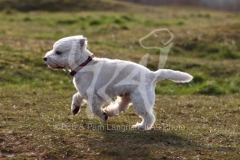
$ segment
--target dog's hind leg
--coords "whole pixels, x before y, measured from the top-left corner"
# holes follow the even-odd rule
[[[125,96],[118,96],[116,100],[107,106],[104,110],[107,114],[107,115],[111,117],[112,116],[118,115],[119,114],[123,111],[127,109],[131,104],[131,102],[130,104],[131,100],[129,96],[127,95]]]
[[[138,121],[134,126],[133,124],[132,128],[142,130],[150,130],[152,127],[155,121],[155,117],[153,113],[154,102],[155,98],[155,93],[145,94],[146,97],[143,98],[143,96],[139,91],[138,93],[134,93],[131,97],[133,104],[134,107],[138,114],[141,119],[142,117],[142,122],[138,123]],[[145,101],[149,101],[149,103],[143,102]],[[145,98],[148,97],[148,99]],[[148,104],[147,106],[145,105]]]

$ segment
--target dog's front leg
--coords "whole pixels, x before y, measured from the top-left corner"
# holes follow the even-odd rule
[[[91,99],[90,97],[88,100],[88,104],[92,112],[104,121],[107,121],[108,117],[107,113],[102,109],[102,106],[106,103],[104,99],[101,98],[97,95],[93,95]]]
[[[77,94],[74,94],[72,99],[71,110],[74,115],[78,113],[80,109],[83,99],[79,93],[75,93]]]
[[[100,118],[105,122],[108,120],[108,116],[106,112],[104,111],[100,105],[97,105],[93,104],[89,106],[94,114],[98,116]]]
[[[108,116],[106,112],[101,108],[99,108],[93,107],[92,112],[100,118],[105,122],[108,120]]]

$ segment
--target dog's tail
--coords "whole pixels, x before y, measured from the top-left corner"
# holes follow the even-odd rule
[[[194,78],[189,74],[184,72],[176,71],[168,69],[161,69],[155,72],[154,73],[156,77],[156,82],[166,79],[172,80],[173,82],[178,83],[184,83],[189,82]]]

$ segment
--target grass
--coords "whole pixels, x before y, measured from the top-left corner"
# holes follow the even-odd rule
[[[23,12],[16,11],[21,9],[11,6],[0,13],[1,24],[0,31],[0,159],[33,159],[37,158],[54,159],[202,159],[237,159],[240,154],[239,145],[240,140],[239,123],[240,103],[239,99],[240,87],[239,75],[240,31],[239,14],[219,12],[186,7],[146,7],[114,1],[102,0],[104,4],[110,4],[116,6],[116,12],[99,10],[91,11],[87,10],[79,12],[75,9],[71,12],[60,12],[61,4],[56,12],[50,12],[46,9]],[[147,50],[141,47],[138,40],[154,30],[159,28],[168,28],[174,35],[174,44],[170,51],[165,68],[169,68],[188,72],[194,76],[194,80],[188,84],[175,84],[170,81],[161,81],[156,88],[156,97],[155,112],[157,119],[153,130],[144,132],[129,129],[130,126],[140,120],[132,107],[119,116],[109,119],[107,123],[103,123],[97,118],[89,119],[86,114],[86,106],[83,106],[81,113],[76,116],[72,116],[70,110],[71,97],[76,91],[72,84],[68,84],[69,79],[66,72],[49,70],[43,62],[42,58],[57,39],[71,35],[82,34],[88,38],[90,50],[95,56],[128,60],[138,62],[146,53],[150,54],[147,67],[153,70],[157,70],[160,50]],[[162,33],[161,39],[149,38],[148,45],[164,47],[160,41],[167,41],[169,35]],[[6,1],[0,1],[1,5]]]
[[[237,125],[239,110],[239,96],[222,96],[218,97],[214,96],[157,96],[155,112],[158,117],[153,130],[145,132],[132,130],[128,127],[132,124],[129,124],[140,120],[132,109],[120,116],[113,118],[106,124],[102,122],[97,118],[91,120],[86,117],[85,111],[86,107],[82,107],[82,112],[77,116],[72,116],[69,111],[70,91],[65,94],[66,90],[51,91],[36,89],[34,91],[10,90],[1,93],[1,113],[5,113],[1,118],[1,151],[3,157],[8,157],[29,158],[40,157],[48,159],[71,158],[89,158],[112,159],[139,158],[144,159],[165,158],[169,159],[182,158],[190,158],[194,159],[198,157],[202,159],[217,158],[228,158],[237,159],[239,156],[239,129]],[[18,95],[14,94],[15,92],[22,93]]]

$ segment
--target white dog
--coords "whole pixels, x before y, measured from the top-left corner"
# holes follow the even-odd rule
[[[187,73],[165,69],[161,69],[155,72],[153,72],[141,65],[132,62],[119,60],[114,60],[102,58],[91,58],[92,54],[87,48],[87,39],[82,36],[73,36],[71,37],[67,37],[59,40],[53,45],[53,49],[46,54],[44,58],[45,63],[52,69],[62,69],[69,70],[70,75],[74,76],[73,82],[78,92],[73,96],[71,110],[73,114],[77,114],[79,111],[82,103],[84,99],[87,100],[89,107],[93,113],[105,121],[107,120],[108,116],[112,116],[117,115],[128,108],[132,102],[140,118],[142,118],[142,122],[132,126],[134,128],[145,130],[150,130],[155,121],[155,117],[153,113],[153,109],[155,101],[155,92],[154,90],[157,82],[165,79],[169,79],[175,82],[190,82],[193,77]],[[105,103],[111,101],[111,97],[118,97],[113,103],[109,104],[106,108],[102,108]]]

